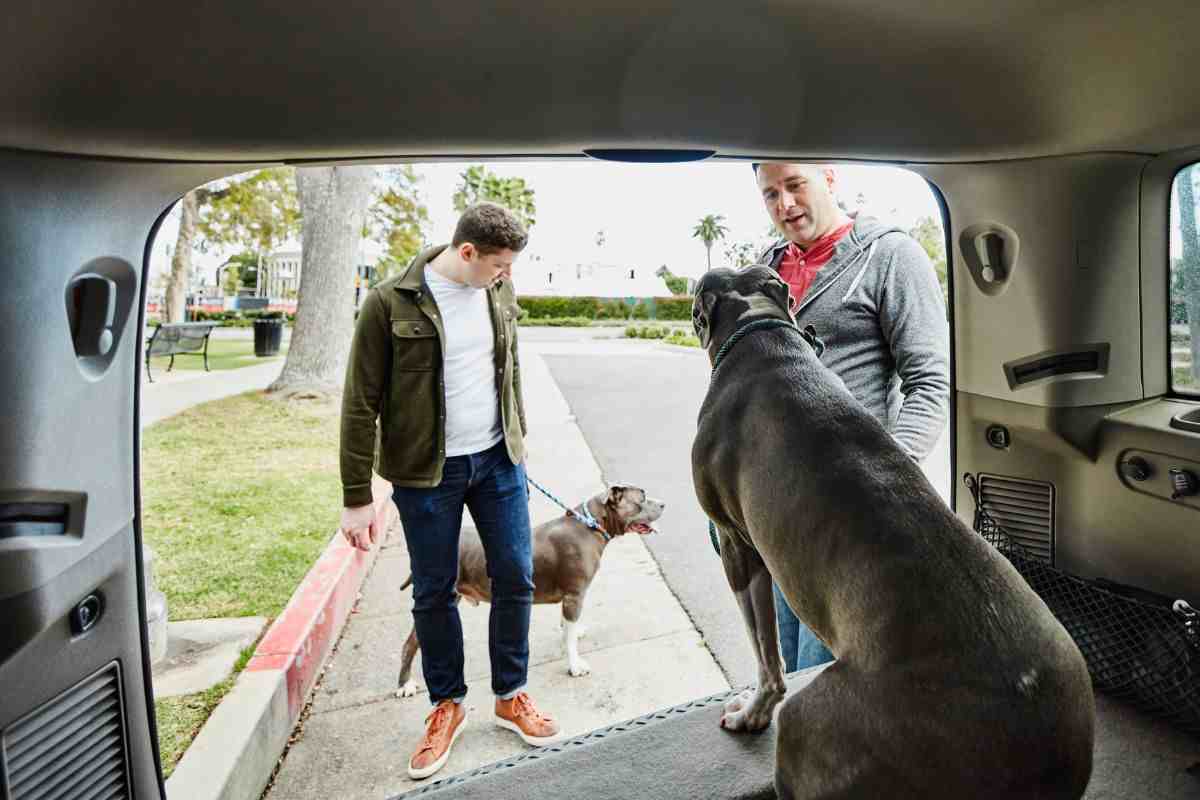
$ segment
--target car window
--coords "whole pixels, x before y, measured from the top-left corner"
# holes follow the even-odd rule
[[[1200,175],[1196,165],[1192,165],[1178,172],[1175,180],[1172,200],[1171,223],[1169,319],[1171,384],[1174,391],[1186,394],[1200,394],[1200,235],[1198,231],[1198,203],[1197,179]]]

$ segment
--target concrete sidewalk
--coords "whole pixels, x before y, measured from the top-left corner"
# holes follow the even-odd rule
[[[143,382],[141,393],[141,424],[143,428],[160,420],[174,415],[192,406],[257,389],[264,389],[279,376],[284,364],[284,358],[273,358],[270,362],[250,367],[208,372],[193,370],[156,374],[154,383]]]
[[[559,606],[535,606],[531,626],[529,690],[541,708],[559,718],[567,734],[582,734],[601,726],[728,689],[728,683],[639,537],[627,536],[611,543],[586,601],[584,619],[589,633],[580,646],[593,671],[588,677],[569,678],[561,643]],[[361,602],[344,629],[342,640],[313,696],[310,714],[297,726],[293,743],[268,795],[273,800],[307,800],[318,797],[385,798],[416,786],[406,775],[407,760],[421,737],[429,705],[423,690],[415,698],[399,699],[395,694],[400,648],[412,625],[411,593],[398,590],[409,569],[402,534],[389,539],[363,588]],[[522,348],[522,378],[529,422],[529,474],[571,504],[601,488],[600,470],[541,356],[527,346]],[[464,604],[461,610],[465,638],[469,728],[458,741],[448,765],[433,781],[528,750],[516,736],[493,726],[487,647],[487,604],[475,608]],[[529,508],[535,524],[563,512],[535,492]],[[663,536],[683,535],[673,531],[669,507],[659,525]],[[413,673],[420,679],[419,656]]]

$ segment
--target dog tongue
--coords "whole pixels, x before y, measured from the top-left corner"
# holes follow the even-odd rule
[[[655,533],[657,530],[653,525],[640,522],[637,522],[630,526],[630,529],[638,533],[643,534]]]

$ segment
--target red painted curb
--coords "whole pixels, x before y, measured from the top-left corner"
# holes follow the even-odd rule
[[[288,692],[289,715],[292,722],[297,719],[320,670],[357,598],[360,587],[380,551],[381,541],[367,553],[353,548],[337,532],[298,587],[285,608],[269,628],[246,667],[246,671],[283,670]],[[390,501],[391,484],[375,476],[373,483],[374,502],[383,533],[395,511]]]

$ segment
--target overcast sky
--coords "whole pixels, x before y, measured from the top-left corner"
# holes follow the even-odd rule
[[[706,214],[723,214],[729,242],[764,242],[770,225],[749,164],[712,162],[677,165],[634,165],[583,161],[579,162],[495,162],[488,165],[496,174],[523,177],[534,191],[538,218],[514,277],[519,288],[521,263],[539,256],[543,266],[596,261],[656,269],[665,263],[677,275],[698,275],[705,270],[705,252],[701,241],[691,236],[696,223]],[[839,194],[853,208],[860,194],[867,200],[863,210],[907,229],[922,215],[941,219],[931,191],[921,177],[897,167],[839,166]],[[431,222],[426,234],[432,243],[448,241],[457,217],[450,201],[466,163],[417,164],[421,198],[429,210]],[[167,268],[167,245],[174,246],[178,223],[176,210],[165,222],[153,249],[152,273]],[[196,257],[196,265],[209,274],[229,254],[211,253]],[[723,265],[723,241],[713,247],[713,266]],[[597,232],[604,230],[604,247],[596,247]]]

